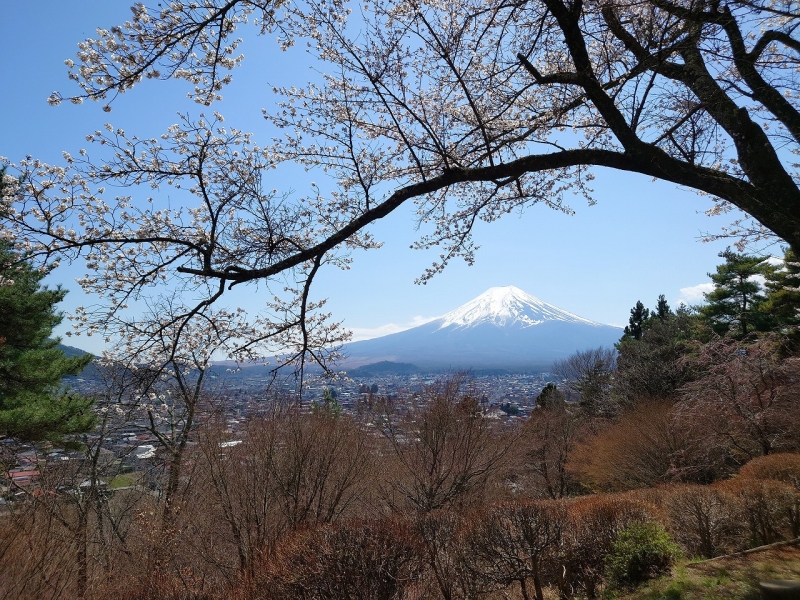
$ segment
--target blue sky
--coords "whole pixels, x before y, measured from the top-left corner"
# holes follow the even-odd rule
[[[603,323],[625,325],[631,308],[638,299],[652,307],[662,292],[672,304],[701,301],[697,286],[710,286],[707,275],[719,262],[717,255],[727,245],[724,241],[700,243],[701,233],[718,231],[733,215],[711,218],[702,214],[711,201],[674,185],[635,175],[597,170],[594,186],[597,205],[589,206],[577,195],[571,203],[577,214],[571,217],[539,205],[478,228],[476,239],[481,246],[474,267],[456,262],[424,287],[413,282],[436,257],[436,253],[409,249],[416,237],[414,216],[410,207],[387,217],[371,230],[385,245],[381,249],[356,253],[350,271],[331,269],[320,274],[313,296],[329,298],[328,309],[356,333],[356,339],[392,332],[445,313],[495,285],[513,285],[573,313]],[[131,15],[126,3],[103,0],[32,0],[6,4],[0,24],[0,68],[5,91],[0,97],[0,154],[15,162],[27,155],[58,164],[63,149],[73,153],[86,145],[84,137],[107,122],[142,137],[156,137],[175,121],[178,110],[197,116],[202,108],[184,99],[189,85],[184,82],[146,82],[114,101],[112,114],[104,113],[100,104],[48,106],[45,99],[55,89],[67,96],[78,90],[67,78],[63,60],[75,57],[77,42],[94,35],[95,28],[119,24]],[[242,30],[244,65],[233,72],[234,83],[224,90],[225,100],[213,108],[225,115],[227,125],[256,133],[256,140],[269,135],[260,110],[272,103],[271,85],[298,84],[318,76],[301,48],[283,54],[271,38],[254,36],[255,30]],[[78,265],[59,267],[49,279],[71,290],[63,307],[66,313],[79,304],[90,304],[73,280],[85,270]],[[270,187],[303,191],[322,175],[297,169],[270,183]],[[229,301],[255,310],[262,300],[252,287]],[[97,352],[94,340],[72,338],[71,343]]]

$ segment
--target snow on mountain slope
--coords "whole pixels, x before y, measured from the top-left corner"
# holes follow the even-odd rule
[[[433,321],[440,329],[453,326],[460,327],[472,327],[484,324],[490,324],[501,327],[512,326],[528,327],[538,325],[547,321],[560,321],[570,323],[577,323],[592,326],[601,326],[600,324],[575,315],[543,301],[513,286],[492,287],[479,296],[452,311]]]
[[[576,351],[601,346],[612,346],[623,332],[620,328],[593,322],[553,306],[513,286],[494,288],[439,318],[414,328],[381,337],[350,343],[343,348],[346,359],[341,363],[346,369],[382,361],[410,363],[422,368],[443,369],[498,368],[527,370],[532,369],[547,370],[554,360],[565,358]]]

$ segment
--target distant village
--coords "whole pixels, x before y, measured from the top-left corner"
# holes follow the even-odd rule
[[[356,416],[368,414],[379,402],[389,401],[394,410],[404,412],[419,408],[421,392],[445,374],[390,374],[351,378],[343,377],[333,382],[318,378],[309,378],[299,398],[295,378],[276,379],[265,370],[264,376],[240,376],[221,370],[211,376],[208,398],[197,419],[198,424],[211,415],[224,418],[231,445],[237,443],[237,433],[250,418],[268,412],[275,401],[299,402],[305,410],[310,410],[324,402],[326,396],[333,399],[342,412]],[[108,490],[121,490],[136,486],[158,494],[160,483],[164,479],[163,460],[159,455],[159,442],[149,428],[146,413],[131,420],[130,414],[120,415],[117,423],[105,430],[100,459],[116,474],[115,481],[101,482]],[[536,404],[536,398],[547,383],[553,380],[551,373],[470,375],[469,393],[477,398],[490,418],[510,422],[527,419]],[[33,490],[39,489],[41,468],[48,464],[86,461],[85,450],[61,448],[48,444],[20,444],[11,439],[0,441],[1,462],[15,465],[0,475],[0,506],[26,496]],[[70,387],[83,394],[92,395],[96,390],[97,382],[90,378],[79,377],[69,380]],[[84,443],[91,446],[100,434],[96,432],[84,435]],[[164,422],[161,433],[168,434],[169,424]]]

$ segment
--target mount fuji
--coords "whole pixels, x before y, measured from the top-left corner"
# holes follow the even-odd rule
[[[345,370],[382,361],[412,363],[427,369],[474,369],[497,368],[512,370],[548,370],[554,360],[565,358],[576,351],[615,344],[623,333],[621,328],[602,324],[580,317],[545,302],[513,286],[491,288],[479,296],[450,312],[423,325],[401,332],[373,339],[347,344],[343,349],[347,358],[340,364]]]

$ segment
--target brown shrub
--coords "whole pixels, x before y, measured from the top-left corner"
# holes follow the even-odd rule
[[[681,485],[664,489],[665,506],[668,517],[668,530],[688,555],[709,558],[725,554],[736,549],[741,529],[735,500],[729,491],[719,486]]]
[[[796,537],[800,528],[800,495],[794,487],[784,482],[766,479],[738,478],[720,485],[732,497],[734,504],[743,525],[738,545],[741,550]]]
[[[253,588],[253,597],[268,599],[324,599],[357,598],[365,600],[390,600],[402,597],[403,592],[420,577],[423,562],[418,543],[408,525],[394,520],[353,522],[348,524],[333,524],[297,532],[281,541],[256,577]]]
[[[787,519],[792,538],[800,537],[800,455],[796,454],[782,453],[759,457],[749,462],[740,470],[739,479],[774,480],[792,486],[796,492],[793,503],[787,503],[783,509]]]
[[[743,466],[739,473],[739,478],[762,479],[770,479],[783,482],[793,486],[800,492],[800,454],[788,453],[778,453],[758,457],[750,461]]]
[[[611,492],[647,487],[674,481],[694,480],[702,475],[705,470],[697,456],[695,445],[686,428],[676,423],[673,417],[673,404],[669,401],[652,401],[638,405],[626,412],[580,444],[576,445],[570,455],[567,467],[572,474],[581,484],[594,491]]]
[[[485,578],[470,568],[469,549],[465,532],[469,525],[483,519],[483,513],[471,513],[468,517],[453,511],[437,511],[428,513],[419,513],[414,523],[414,531],[419,539],[426,566],[426,585],[421,591],[424,598],[439,595],[445,600],[468,598],[474,598],[486,590]]]
[[[556,582],[556,575],[559,571],[558,550],[561,544],[566,523],[566,512],[564,503],[553,501],[533,502],[518,502],[492,506],[470,529],[466,535],[467,562],[471,571],[486,582],[486,587],[506,588],[515,583],[519,585],[523,598],[530,598],[527,581],[532,579],[535,599],[543,599],[543,586]]]
[[[567,520],[561,548],[561,579],[557,582],[563,596],[570,597],[581,590],[590,598],[594,598],[602,581],[606,556],[610,551],[619,532],[634,523],[645,523],[653,520],[653,507],[642,501],[620,495],[609,494],[578,499],[566,504]]]

